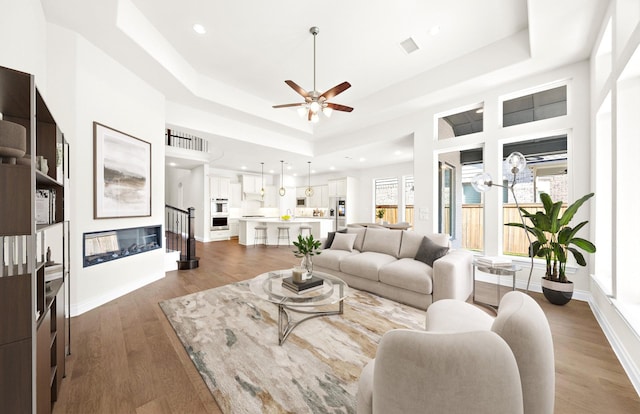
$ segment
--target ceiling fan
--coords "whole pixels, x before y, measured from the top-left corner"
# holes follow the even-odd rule
[[[313,90],[308,92],[291,80],[287,80],[284,82],[305,99],[303,103],[295,103],[278,105],[274,105],[273,108],[299,107],[298,111],[300,115],[306,117],[308,121],[314,122],[318,122],[319,118],[318,114],[321,112],[329,118],[333,110],[348,112],[354,111],[352,107],[328,102],[331,99],[352,86],[349,82],[344,82],[322,93],[316,91],[316,37],[319,32],[319,28],[314,26],[309,29],[310,33],[314,36],[314,61],[313,84]]]

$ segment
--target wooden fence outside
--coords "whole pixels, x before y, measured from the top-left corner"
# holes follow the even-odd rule
[[[469,250],[478,251],[483,251],[484,220],[483,219],[484,209],[482,204],[463,204],[462,209],[462,247]],[[504,254],[513,255],[528,256],[528,250],[529,242],[524,231],[520,228],[515,227],[503,226],[503,234]],[[504,224],[512,222],[520,223],[521,221],[515,204],[504,204],[503,211]],[[385,205],[378,205],[375,210],[383,209],[385,213],[382,219],[389,223],[398,223],[398,210],[397,206]],[[521,204],[521,207],[532,213],[543,210],[542,204],[537,203]],[[407,206],[405,212],[406,221],[414,225],[414,210],[412,206]],[[561,214],[567,209],[566,203],[561,210]],[[529,221],[525,218],[525,224],[530,225]],[[448,213],[444,216],[448,217]]]
[[[483,213],[483,205],[479,204],[464,204],[462,208],[462,233],[462,247],[470,250],[483,251],[483,236],[484,232]],[[526,256],[528,256],[528,250],[529,242],[523,229],[515,227],[503,226],[503,236],[504,254]],[[520,223],[521,221],[518,211],[515,204],[504,204],[503,211],[503,215],[504,223]],[[544,211],[542,205],[538,203],[527,203],[520,206],[531,213],[539,211]],[[561,210],[561,214],[567,209],[566,203]],[[525,223],[530,226],[530,221],[525,218]]]

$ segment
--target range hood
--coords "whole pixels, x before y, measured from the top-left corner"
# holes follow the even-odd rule
[[[244,200],[258,201],[262,202],[263,200],[262,196],[258,193],[253,193],[243,192]]]

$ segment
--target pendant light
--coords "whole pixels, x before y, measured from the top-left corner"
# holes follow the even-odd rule
[[[264,198],[265,191],[264,186],[264,162],[261,162],[261,184],[260,195],[263,200]]]
[[[314,193],[314,191],[310,184],[310,177],[311,171],[310,167],[311,161],[308,161],[308,186],[305,190],[305,193],[306,197],[312,197]]]
[[[284,187],[284,161],[281,160],[281,186],[279,190],[279,194],[281,197],[286,195],[286,190]]]

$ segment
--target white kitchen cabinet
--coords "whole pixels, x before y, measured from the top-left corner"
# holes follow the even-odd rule
[[[329,203],[328,196],[328,185],[319,185],[317,186],[312,186],[313,191],[313,195],[309,198],[307,203],[307,207],[316,208],[327,208]]]
[[[347,197],[347,181],[346,177],[341,179],[328,180],[329,197]]]
[[[270,184],[269,186],[265,186],[265,194],[263,200],[263,207],[268,208],[279,208],[279,188]]]
[[[259,176],[246,174],[242,176],[242,189],[244,193],[255,194],[259,193],[262,186],[262,181],[261,176]]]
[[[229,207],[234,208],[241,208],[242,194],[241,184],[239,183],[232,183],[230,186]]]
[[[302,198],[306,197],[305,193],[306,187],[296,187],[296,197],[298,198]]]
[[[328,183],[328,193],[329,197],[337,197],[337,181],[335,180],[329,180]]]
[[[226,177],[212,176],[210,179],[210,192],[211,198],[226,199],[230,198],[230,178]]]
[[[229,237],[238,237],[239,235],[239,223],[238,219],[230,219],[228,220],[229,228]]]
[[[319,190],[318,203],[317,207],[320,208],[326,208],[330,207],[329,202],[328,185],[323,185],[319,186]]]

